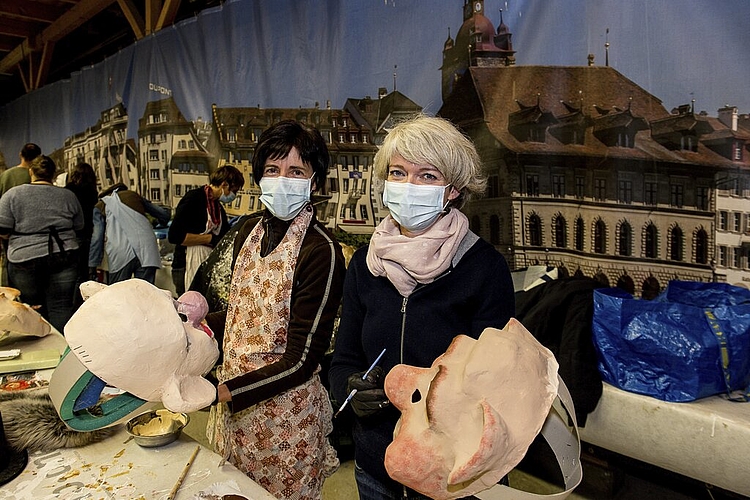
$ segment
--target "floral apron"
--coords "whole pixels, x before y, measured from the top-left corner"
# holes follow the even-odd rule
[[[320,499],[323,481],[339,467],[336,453],[326,438],[332,430],[332,410],[328,395],[319,378],[319,366],[312,378],[303,384],[234,414],[230,413],[226,404],[214,405],[207,433],[219,453],[278,499]],[[312,211],[303,210],[291,224],[284,238],[273,252],[264,258],[260,257],[260,247],[264,231],[262,223],[258,223],[249,235],[238,256],[231,285],[223,348],[224,360],[216,375],[221,382],[260,368],[280,359],[285,351],[294,273],[301,245],[312,217]]]

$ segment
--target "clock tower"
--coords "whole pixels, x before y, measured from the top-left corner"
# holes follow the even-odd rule
[[[471,18],[473,15],[477,14],[484,15],[484,0],[466,0],[464,6],[464,13],[463,20],[465,21]]]

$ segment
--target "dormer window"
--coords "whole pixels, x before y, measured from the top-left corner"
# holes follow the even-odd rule
[[[697,151],[697,143],[696,138],[690,135],[682,135],[680,141],[680,149],[683,151],[689,151],[693,152]]]
[[[742,145],[739,141],[735,141],[733,144],[733,155],[732,157],[734,161],[742,161],[743,158]]]

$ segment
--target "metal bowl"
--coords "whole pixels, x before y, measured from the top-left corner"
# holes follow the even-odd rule
[[[176,440],[180,435],[183,428],[189,423],[189,416],[185,413],[178,413],[172,412],[166,409],[159,409],[150,411],[139,415],[129,420],[126,425],[126,429],[128,433],[134,440],[139,445],[143,447],[156,447],[168,444]],[[156,425],[152,425],[151,429],[144,427],[156,419],[160,419]],[[161,427],[163,432],[153,432],[161,430],[158,428]]]

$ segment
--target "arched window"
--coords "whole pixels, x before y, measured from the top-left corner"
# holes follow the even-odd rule
[[[708,264],[708,236],[705,230],[701,228],[696,232],[695,237],[695,259],[696,263],[703,264]]]
[[[567,230],[565,218],[562,215],[558,215],[555,220],[554,224],[555,238],[555,246],[561,248],[567,247]]]
[[[593,278],[600,283],[605,287],[609,287],[610,285],[609,279],[606,275],[602,270],[599,270],[594,276]]]
[[[594,226],[594,252],[602,254],[606,253],[606,225],[602,219],[598,219]]]
[[[641,298],[643,299],[650,300],[654,298],[659,294],[660,290],[660,286],[658,280],[652,276],[643,281],[642,287]]]
[[[617,282],[616,287],[621,289],[634,296],[635,288],[634,283],[632,279],[629,275],[624,275],[619,278]]]
[[[480,226],[481,228],[480,220],[479,216],[475,215],[473,215],[470,220],[470,227],[471,231],[478,235],[482,236],[481,235]]]
[[[683,242],[684,244],[683,232],[679,226],[674,226],[670,233],[670,259],[676,261],[683,261]]]
[[[530,245],[535,246],[542,246],[542,226],[540,217],[536,214],[532,214],[529,218],[529,235]]]
[[[575,224],[575,249],[579,251],[584,251],[584,222],[582,218],[578,217]]]
[[[649,222],[645,229],[645,247],[644,249],[645,257],[650,258],[658,258],[658,231],[655,225]]]
[[[501,244],[501,233],[500,228],[501,226],[499,217],[496,215],[492,215],[490,218],[490,244],[497,245]]]
[[[630,256],[632,253],[632,229],[630,225],[627,221],[623,221],[620,226],[619,231],[619,246],[618,251],[619,255],[624,256]]]

